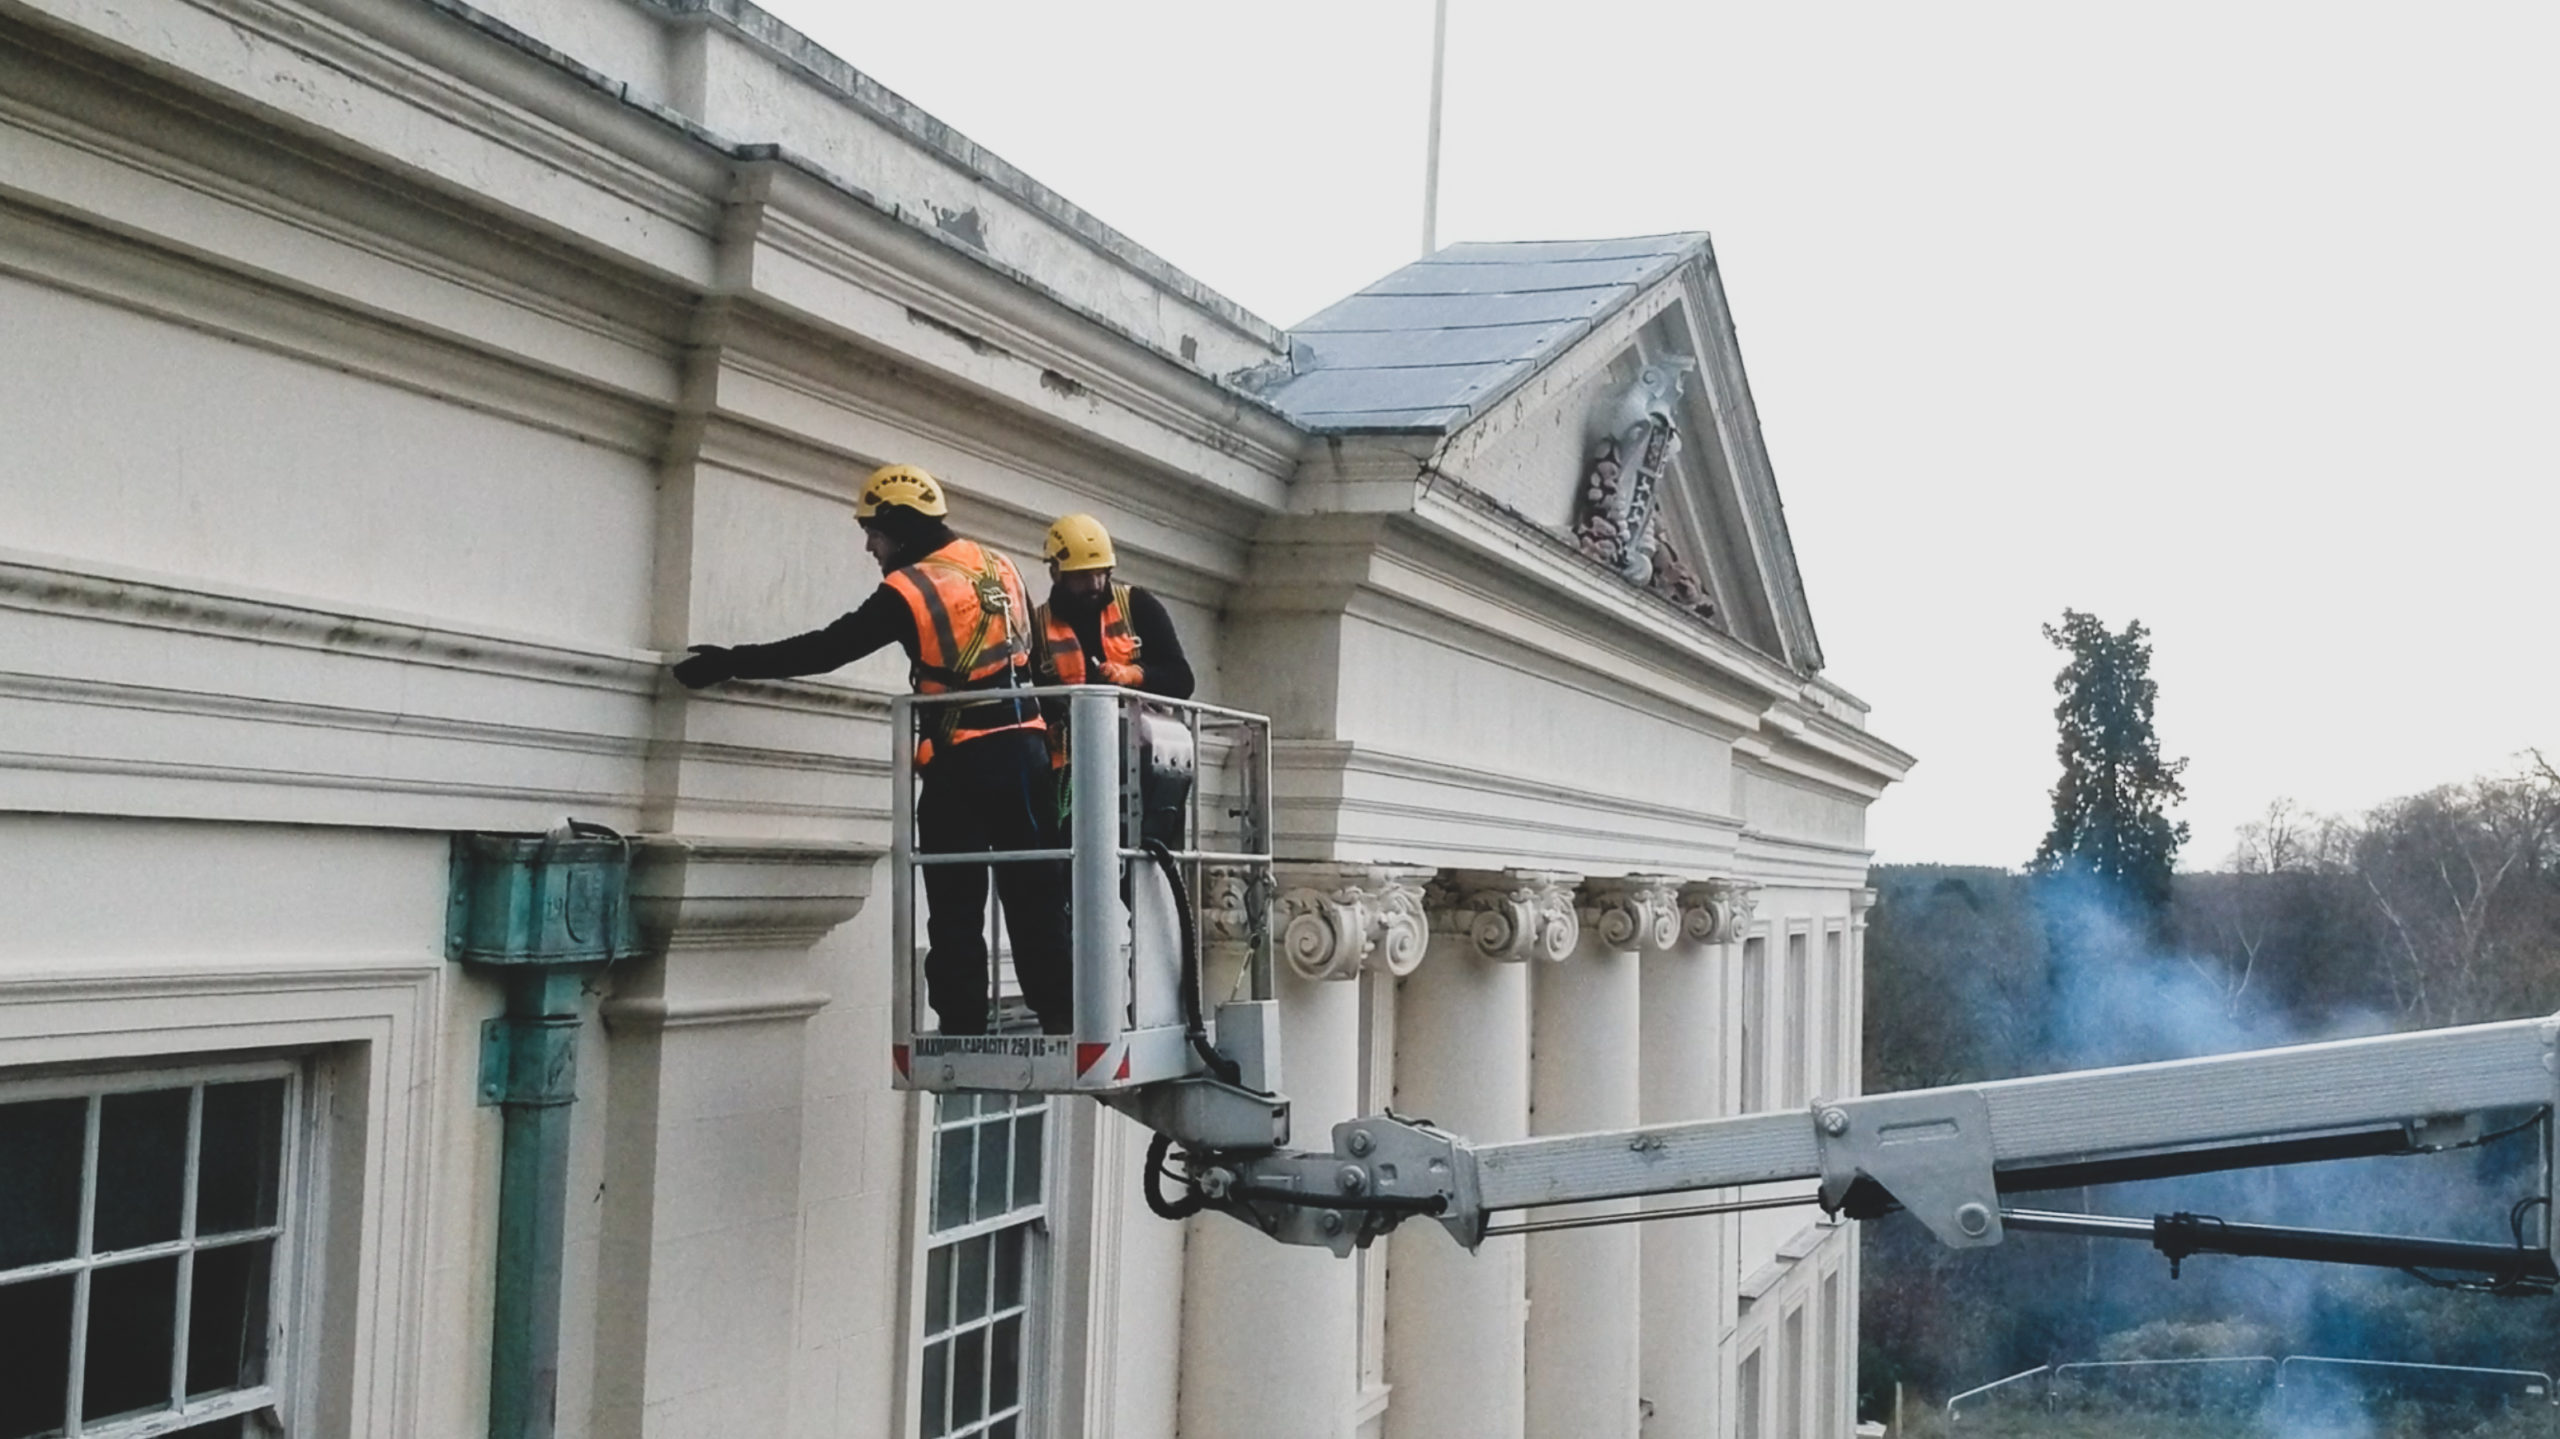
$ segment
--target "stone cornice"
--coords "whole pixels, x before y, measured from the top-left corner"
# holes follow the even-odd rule
[[[1433,882],[1427,895],[1433,930],[1466,938],[1485,959],[1519,962],[1533,958],[1559,962],[1570,956],[1578,941],[1582,924],[1573,897],[1579,876],[1564,872],[1527,870],[1483,871],[1446,871]]]
[[[1276,867],[1279,895],[1276,922],[1280,955],[1303,979],[1347,980],[1372,967],[1399,976],[1411,972],[1423,956],[1427,934],[1422,885],[1432,871],[1400,866],[1316,863],[1285,863]]]

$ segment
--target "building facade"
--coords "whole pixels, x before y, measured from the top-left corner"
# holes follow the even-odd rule
[[[487,1433],[500,1237],[501,1111],[482,1102],[482,1026],[508,1003],[501,981],[446,957],[453,835],[547,831],[564,813],[630,834],[640,953],[586,979],[575,1005],[559,1358],[546,1398],[563,1436],[1843,1435],[1852,1421],[1854,1234],[1810,1207],[1493,1239],[1475,1256],[1417,1229],[1350,1259],[1279,1247],[1223,1216],[1157,1221],[1136,1189],[1145,1132],[1078,1099],[926,1098],[889,1087],[889,919],[870,899],[888,839],[890,654],[821,678],[687,693],[664,675],[673,652],[814,628],[875,585],[849,506],[870,465],[920,463],[951,482],[957,525],[1029,562],[1052,515],[1087,509],[1111,525],[1127,576],[1167,601],[1211,700],[1274,717],[1285,1080],[1301,1136],[1386,1105],[1483,1140],[1805,1104],[1856,1089],[1864,808],[1908,766],[1823,667],[1706,237],[1451,247],[1282,334],[737,0],[0,0],[0,418],[0,856],[0,1433],[459,1436]]]

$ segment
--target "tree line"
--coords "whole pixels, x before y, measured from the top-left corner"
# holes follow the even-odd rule
[[[2560,1011],[2560,772],[2538,752],[2504,772],[2442,786],[2350,816],[2317,815],[2279,799],[2209,869],[2176,870],[2186,829],[2169,818],[2183,762],[2164,758],[2154,728],[2148,635],[2074,613],[2046,632],[2067,655],[2056,681],[2060,769],[2052,828],[2024,867],[1878,866],[1866,948],[1865,1087],[1873,1093],[2301,1041],[2526,1016]],[[2147,1246],[2020,1236],[1991,1251],[1949,1252],[1898,1216],[1866,1226],[1861,1361],[1863,1413],[1882,1413],[1897,1379],[1934,1398],[2054,1359],[2165,1357],[2255,1342],[2294,1352],[2550,1369],[2560,1356],[2560,1300],[2508,1301],[2428,1290],[2404,1276],[2240,1260],[2192,1263],[2177,1283]],[[2245,1220],[2504,1240],[2511,1200],[2539,1189],[2538,1153],[2504,1143],[2452,1161],[2376,1160],[2079,1192],[2043,1206],[2140,1216],[2180,1207]]]

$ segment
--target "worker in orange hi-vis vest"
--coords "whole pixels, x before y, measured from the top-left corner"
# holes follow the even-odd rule
[[[1117,557],[1108,532],[1097,519],[1084,513],[1061,516],[1048,530],[1042,549],[1052,578],[1049,596],[1035,614],[1035,672],[1040,685],[1113,684],[1175,699],[1190,699],[1196,681],[1170,617],[1156,596],[1141,588],[1113,580]],[[1050,761],[1063,775],[1067,762],[1065,706],[1046,705]],[[1061,817],[1066,813],[1067,786],[1058,786]]]
[[[1032,682],[1033,613],[1016,567],[1004,556],[949,529],[944,487],[919,467],[890,464],[869,475],[854,508],[884,581],[861,605],[823,628],[767,644],[692,647],[673,675],[689,689],[741,678],[778,678],[826,672],[897,642],[908,656],[914,692],[987,691],[988,700],[927,710],[916,758],[921,781],[916,810],[918,848],[927,854],[1054,848],[1044,718],[1035,702],[1003,696]],[[989,1029],[991,976],[983,926],[989,869],[960,865],[924,866],[928,918],[927,993],[944,1035],[983,1034]],[[1064,865],[1055,861],[1018,861],[992,867],[1021,990],[1047,1034],[1072,1031],[1071,958]]]

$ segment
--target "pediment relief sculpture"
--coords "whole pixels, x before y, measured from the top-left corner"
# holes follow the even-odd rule
[[[1575,544],[1587,556],[1703,619],[1716,620],[1716,608],[1697,572],[1677,550],[1659,522],[1665,482],[1682,443],[1675,410],[1685,374],[1696,362],[1683,357],[1646,365],[1633,382],[1601,405],[1594,416],[1573,530]]]

